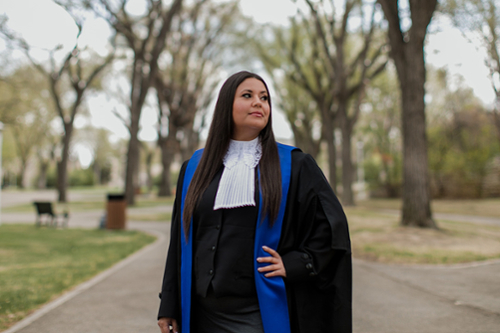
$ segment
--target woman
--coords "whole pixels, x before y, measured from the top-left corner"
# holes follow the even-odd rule
[[[216,333],[220,332],[251,333],[330,332],[340,333],[352,331],[351,306],[351,254],[347,222],[341,206],[313,158],[295,148],[276,143],[271,124],[271,102],[267,86],[261,76],[243,71],[230,76],[221,88],[217,102],[205,149],[197,151],[181,168],[172,218],[171,239],[164,276],[158,320],[162,333],[173,332]]]

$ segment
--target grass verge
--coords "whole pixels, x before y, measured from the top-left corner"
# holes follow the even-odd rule
[[[400,226],[398,219],[363,207],[348,208],[345,209],[348,218],[351,236],[352,248],[354,257],[379,262],[405,264],[448,264],[469,262],[500,258],[500,226],[485,225],[462,222],[457,222],[442,220],[438,220],[439,230],[433,230]]]
[[[58,296],[65,291],[85,281],[141,248],[155,239],[154,237],[137,231],[115,231],[99,230],[39,228],[29,225],[13,225],[5,224],[0,226],[0,331],[9,327],[29,314],[40,306]]]
[[[446,213],[464,215],[491,217],[500,218],[500,198],[490,198],[486,199],[474,199],[452,200],[436,199],[431,202],[432,211],[436,213]],[[383,209],[400,210],[402,206],[402,202],[401,199],[371,199],[369,200],[361,201],[357,204],[361,207],[377,210]]]
[[[152,213],[142,214],[134,213],[128,214],[127,219],[131,221],[150,222],[170,222],[172,214],[170,212],[166,213]]]

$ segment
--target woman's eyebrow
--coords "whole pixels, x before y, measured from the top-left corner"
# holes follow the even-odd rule
[[[245,92],[249,92],[253,93],[253,90],[246,88],[247,89],[243,89],[241,92],[241,93]],[[268,91],[264,90],[259,93],[260,94],[267,94],[267,92]]]

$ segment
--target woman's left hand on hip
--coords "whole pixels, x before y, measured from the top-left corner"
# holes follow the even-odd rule
[[[279,276],[286,277],[286,270],[283,263],[282,259],[278,252],[266,246],[262,246],[263,250],[270,254],[272,256],[260,257],[257,258],[257,262],[262,263],[269,263],[269,265],[257,268],[260,273],[266,273],[264,277],[272,277]]]

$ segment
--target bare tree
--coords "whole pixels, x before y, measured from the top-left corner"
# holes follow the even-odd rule
[[[317,83],[324,82],[320,77],[322,70],[315,70],[315,66],[320,60],[307,66],[307,61],[311,59],[312,52],[316,52],[317,48],[309,47],[311,41],[307,37],[303,29],[290,29],[286,27],[275,26],[268,30],[264,27],[260,27],[251,38],[253,42],[248,49],[257,55],[267,72],[271,75],[272,84],[276,94],[272,101],[285,115],[292,129],[295,146],[299,147],[305,152],[316,158],[319,153],[321,144],[324,140],[322,134],[322,122],[316,96],[321,95],[310,91],[314,90],[321,91],[321,83],[315,86],[306,84],[311,90],[305,89],[304,83],[295,76],[296,68],[302,69],[303,73],[308,72],[304,76],[310,78]],[[302,48],[295,48],[295,54],[293,59],[290,49],[295,45],[301,44]],[[254,26],[254,22],[247,22],[247,26]],[[336,183],[335,178],[331,178],[329,183]],[[264,36],[272,36],[271,40]],[[296,21],[291,21],[296,25]]]
[[[361,1],[344,1],[344,8],[336,8],[340,4],[333,2],[313,2],[306,0],[310,13],[300,12],[300,17],[291,19],[291,27],[287,30],[274,28],[274,37],[279,50],[270,50],[266,46],[258,48],[260,56],[269,72],[275,75],[275,86],[281,86],[282,95],[288,97],[283,90],[294,89],[276,74],[284,71],[287,79],[293,82],[310,96],[318,110],[321,121],[321,137],[327,144],[330,183],[335,190],[337,185],[335,129],[338,125],[342,132],[342,202],[346,205],[354,205],[354,198],[352,187],[354,170],[351,157],[352,153],[351,140],[354,126],[358,118],[360,105],[363,99],[365,86],[375,77],[383,71],[387,62],[384,45],[385,40],[377,36],[378,26],[375,20],[375,6],[367,6]],[[356,16],[360,19],[359,27],[353,28],[349,26],[350,19]],[[293,130],[297,119],[290,119]],[[314,139],[309,137],[309,141],[314,148]],[[337,12],[343,12],[340,21]],[[294,135],[308,133],[306,132],[294,132]],[[300,117],[299,123],[305,124]]]
[[[154,185],[153,174],[153,164],[156,153],[156,145],[151,146],[151,142],[141,142],[141,148],[143,152],[144,156],[144,163],[146,170],[146,179],[147,193],[151,193]]]
[[[335,16],[336,10],[333,1],[330,5],[333,9],[332,13],[328,12],[323,4],[318,5],[306,0],[315,23],[317,36],[322,46],[328,62],[326,68],[331,84],[331,93],[335,99],[333,112],[337,115],[339,124],[342,134],[342,203],[347,206],[354,205],[354,195],[352,188],[355,170],[352,161],[352,145],[351,140],[354,128],[359,116],[360,106],[364,96],[364,90],[369,81],[381,73],[384,69],[387,62],[384,52],[385,40],[376,40],[375,36],[378,26],[375,20],[376,6],[366,6],[361,0],[345,0],[343,14],[339,23]],[[360,25],[359,34],[349,32],[349,21],[355,14],[356,9],[360,11],[362,21]],[[362,40],[361,46],[354,51],[349,51],[349,42],[353,37],[349,35],[354,35]],[[363,15],[363,8],[369,8],[367,15]],[[353,107],[348,106],[353,101]]]
[[[65,57],[62,63],[58,64],[56,60],[55,53],[61,49],[60,45],[49,51],[49,62],[48,66],[39,62],[31,56],[31,46],[22,38],[18,36],[7,28],[5,24],[0,27],[0,32],[11,41],[16,43],[18,47],[22,50],[31,63],[48,81],[50,93],[54,104],[55,109],[62,123],[64,131],[62,139],[62,149],[58,166],[57,178],[58,202],[67,202],[67,196],[68,174],[67,169],[69,157],[71,140],[74,128],[74,120],[81,107],[86,92],[95,82],[98,76],[112,61],[114,57],[113,53],[104,59],[100,60],[100,63],[96,65],[85,63],[81,56],[83,51],[78,47],[77,42],[73,48]],[[78,20],[75,20],[78,30],[77,41],[81,33],[83,26]],[[65,77],[69,85],[62,87]],[[72,93],[72,97],[68,94],[67,86],[70,88]],[[64,101],[68,99],[73,99],[68,104]]]
[[[432,217],[430,203],[431,199],[430,195],[427,148],[425,106],[424,102],[426,74],[424,54],[424,43],[427,29],[437,5],[437,0],[409,0],[409,7],[405,10],[410,12],[411,26],[407,31],[402,27],[401,12],[399,1],[389,0],[377,0],[382,6],[389,28],[388,34],[391,47],[390,55],[394,60],[398,75],[402,97],[403,164],[403,190],[402,225],[429,228],[437,228],[436,224]]]
[[[111,1],[107,0],[83,0],[84,5],[98,15],[106,19],[117,35],[125,41],[126,47],[132,51],[133,55],[130,79],[130,97],[128,102],[129,118],[126,122],[130,135],[127,154],[127,161],[125,181],[125,194],[128,205],[135,205],[135,183],[134,178],[139,166],[139,151],[140,147],[138,136],[141,113],[150,88],[154,84],[158,71],[158,60],[165,48],[167,36],[171,28],[172,22],[181,9],[183,0],[173,0],[169,7],[161,0],[146,0],[146,11],[144,15],[134,15],[127,11],[128,0]],[[196,2],[203,2],[207,0],[199,0]]]
[[[199,132],[203,126],[207,108],[212,100],[214,91],[219,80],[215,73],[221,65],[222,57],[219,57],[225,46],[221,44],[225,37],[223,33],[231,24],[237,9],[237,3],[216,4],[199,2],[193,6],[185,8],[175,21],[167,40],[169,47],[160,63],[165,63],[165,68],[158,72],[155,84],[159,106],[158,129],[158,142],[162,152],[162,164],[163,168],[159,191],[160,196],[171,196],[170,167],[172,162],[177,154],[181,154],[184,160],[199,147]],[[200,119],[197,125],[195,119]]]
[[[278,100],[282,109],[293,126],[297,125],[295,115],[300,119],[308,119],[311,123],[316,115],[321,119],[321,139],[327,142],[327,153],[329,170],[328,178],[332,188],[336,189],[337,185],[336,166],[336,149],[334,131],[336,116],[335,112],[330,112],[333,108],[334,98],[330,91],[331,89],[327,74],[324,69],[327,61],[321,51],[321,45],[316,35],[314,26],[307,20],[300,20],[292,19],[290,28],[275,27],[270,31],[263,30],[257,42],[251,45],[253,50],[257,52],[267,71],[272,76],[273,84],[280,96]],[[307,135],[308,139],[296,144],[308,143],[314,151],[314,140],[312,130],[300,127],[300,137]],[[302,102],[309,100],[314,104],[307,103],[307,108],[297,111],[293,107],[300,106],[293,103],[293,99],[299,99],[304,95],[308,96]],[[270,35],[274,38],[270,43],[261,42],[266,40],[265,36]],[[286,100],[292,93],[296,93],[290,100]],[[310,110],[309,106],[314,106],[315,110]]]
[[[277,103],[281,110],[285,112],[291,127],[294,137],[295,145],[305,152],[316,158],[319,153],[322,140],[321,129],[321,123],[316,102],[312,100],[310,95],[302,89],[294,82],[284,75],[281,79],[273,77],[274,88],[278,93]],[[317,135],[318,131],[321,134]]]
[[[336,15],[339,10],[337,3],[313,2],[305,0],[311,12],[307,14],[302,12],[299,19],[292,19],[288,34],[274,28],[275,38],[290,65],[287,76],[310,95],[319,110],[322,128],[322,138],[326,141],[328,149],[329,173],[330,184],[336,189],[336,150],[334,130],[338,125],[342,132],[342,201],[344,205],[354,205],[354,198],[352,187],[354,172],[352,157],[351,137],[359,114],[359,107],[363,99],[365,87],[371,79],[377,76],[384,70],[387,60],[385,53],[385,40],[377,37],[378,25],[375,19],[376,7],[357,0],[344,2],[343,13],[340,19]],[[272,72],[278,68],[288,71],[283,67],[282,58],[274,55],[264,47],[259,47],[260,55],[268,71]],[[349,23],[354,16],[360,18],[359,28],[350,28]],[[276,87],[284,82],[275,82]]]

